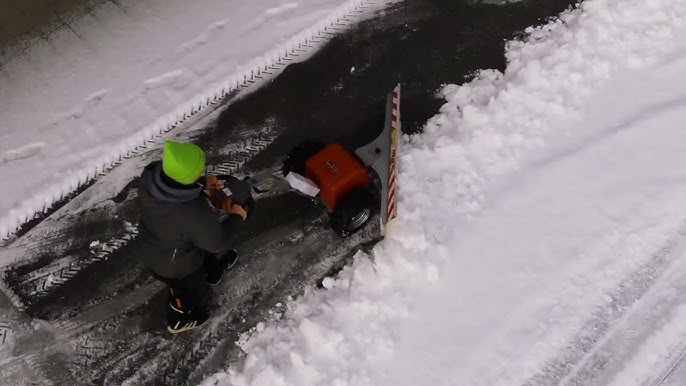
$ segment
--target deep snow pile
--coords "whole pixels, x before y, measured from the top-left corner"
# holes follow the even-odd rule
[[[118,158],[223,92],[237,88],[255,75],[259,69],[272,75],[285,66],[284,55],[292,54],[287,60],[302,58],[322,40],[319,33],[334,22],[339,29],[362,12],[385,4],[385,0],[306,0],[295,2],[276,0],[206,1],[189,3],[181,0],[126,0],[106,3],[70,23],[69,28],[58,28],[49,38],[26,42],[24,54],[0,65],[0,178],[3,182],[3,194],[0,200],[0,239],[5,237],[28,219],[83,183],[104,166],[108,167]],[[261,72],[261,79],[271,76]]]
[[[682,314],[680,306],[686,299],[672,296],[675,309],[657,322],[659,334],[617,354],[607,367],[593,366],[602,353],[592,348],[621,321],[627,311],[665,271],[686,273],[682,223],[686,216],[686,155],[684,151],[686,114],[686,0],[617,1],[589,0],[543,27],[529,28],[527,42],[510,42],[506,53],[509,63],[505,74],[484,70],[469,84],[445,87],[446,105],[427,124],[423,134],[406,140],[401,149],[399,215],[386,240],[375,248],[371,257],[361,253],[338,277],[324,280],[324,290],[311,290],[288,304],[287,312],[259,327],[239,343],[247,355],[244,362],[209,378],[203,385],[411,385],[424,384],[475,385],[554,384],[568,380],[581,384],[616,382],[625,386],[641,380],[671,351],[663,342],[685,335],[686,325],[670,323]]]

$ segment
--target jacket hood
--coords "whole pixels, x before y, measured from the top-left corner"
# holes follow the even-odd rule
[[[186,189],[181,189],[170,186],[163,181],[162,176],[162,165],[159,161],[147,166],[141,176],[142,186],[154,199],[168,203],[179,203],[188,202],[198,198],[202,191],[202,187],[198,186]]]

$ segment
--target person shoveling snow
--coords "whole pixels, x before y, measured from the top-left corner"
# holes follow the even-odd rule
[[[198,328],[210,318],[211,314],[208,305],[210,286],[215,286],[221,281],[224,271],[232,267],[237,259],[237,252],[233,249],[235,229],[247,218],[247,210],[227,196],[217,178],[213,176],[202,177],[205,167],[205,153],[196,144],[167,141],[164,146],[162,161],[156,161],[146,166],[142,174],[139,189],[139,205],[140,209],[139,236],[144,247],[143,264],[153,272],[153,276],[167,285],[169,293],[167,308],[167,330],[173,334]],[[228,218],[221,223],[209,203],[228,213]],[[208,192],[209,202],[203,191]]]

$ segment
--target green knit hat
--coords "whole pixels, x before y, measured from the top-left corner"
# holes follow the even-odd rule
[[[206,160],[205,153],[197,145],[190,143],[183,143],[171,141],[165,141],[162,160],[162,165],[164,173],[173,180],[185,185],[192,185],[203,174]]]

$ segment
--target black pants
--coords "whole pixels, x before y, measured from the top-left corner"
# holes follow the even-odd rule
[[[153,276],[167,285],[168,289],[168,300],[170,305],[184,313],[205,308],[209,305],[210,289],[206,277],[208,272],[213,272],[223,269],[218,258],[211,254],[205,254],[203,261],[203,266],[195,272],[183,278],[165,278],[153,273]]]

